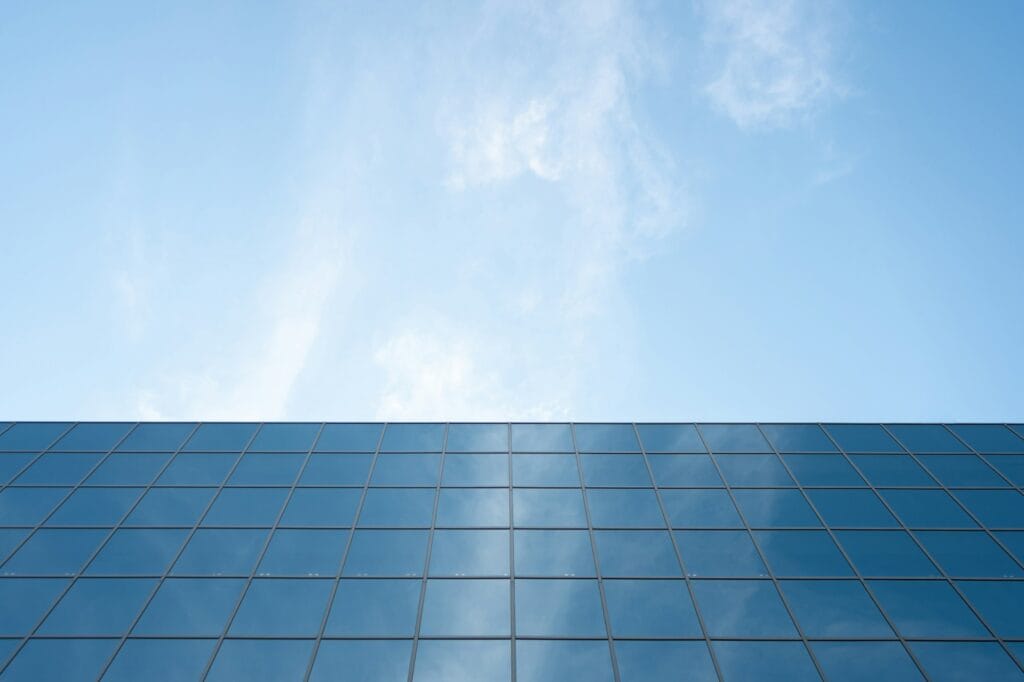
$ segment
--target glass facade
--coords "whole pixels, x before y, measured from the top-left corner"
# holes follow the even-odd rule
[[[660,682],[664,680],[1024,680],[1024,426],[1013,424],[609,424],[76,423],[0,422],[0,680],[445,680]]]

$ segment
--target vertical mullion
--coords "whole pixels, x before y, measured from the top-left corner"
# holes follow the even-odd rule
[[[577,444],[574,423],[570,423],[570,430],[573,442],[573,449],[580,481],[580,489],[583,500],[588,532],[595,566],[595,576],[597,581],[604,620],[613,674],[615,682],[620,682],[620,675],[617,662],[617,656],[614,644],[613,635],[605,591],[601,567],[597,551],[594,531],[589,504],[588,491],[585,480],[580,452]]]
[[[720,468],[715,455],[710,449],[704,437],[699,424],[695,424],[698,435],[724,485],[726,490],[757,553],[768,572],[768,576],[772,583],[783,605],[819,676],[823,680],[827,679],[814,651],[811,646],[787,599],[780,586],[779,581],[772,571],[765,555],[752,531],[743,511],[736,501],[730,484]]]
[[[508,475],[509,523],[509,578],[510,600],[510,641],[511,682],[516,682],[517,678],[516,659],[516,638],[515,565],[515,547],[514,543],[515,533],[513,496],[513,472],[511,422],[507,425],[508,445],[507,449],[508,463],[507,467]]]
[[[632,425],[636,437],[641,449],[641,453],[661,512],[678,562],[680,566],[688,593],[694,608],[696,616],[705,644],[708,649],[715,672],[719,680],[724,680],[717,658],[717,654],[712,646],[710,638],[699,606],[694,593],[690,576],[687,571],[686,566],[667,512],[663,504],[659,487],[655,478],[646,451],[646,447],[641,439],[635,421]]]

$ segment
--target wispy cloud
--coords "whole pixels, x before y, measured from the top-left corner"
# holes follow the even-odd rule
[[[843,91],[834,74],[833,51],[834,30],[831,3],[805,0],[717,0],[701,4],[703,35],[712,74],[704,90],[715,107],[744,129],[768,128],[786,126],[813,111]]]

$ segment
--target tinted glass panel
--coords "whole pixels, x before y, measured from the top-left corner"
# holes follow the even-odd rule
[[[179,579],[169,578],[162,583],[134,629],[133,634],[173,636],[195,635],[218,636],[222,633],[246,582],[241,579]]]
[[[118,635],[124,633],[140,610],[144,602],[156,584],[156,579],[84,579],[77,580],[40,627],[39,634],[86,635]]]
[[[616,641],[615,646],[618,666],[622,682],[678,682],[680,671],[686,671],[686,679],[695,682],[712,682],[718,680],[707,646],[703,641]]]
[[[216,492],[213,488],[192,488],[158,489],[154,488],[149,490],[142,498],[125,521],[128,526],[192,526],[197,522]]]
[[[374,486],[398,485],[435,486],[439,478],[441,458],[439,454],[391,454],[379,455],[374,466],[371,482]]]
[[[267,526],[273,525],[284,502],[288,495],[288,489],[270,488],[228,488],[222,490],[203,519],[203,525],[209,526],[214,525]]]
[[[851,459],[871,484],[878,486],[935,486],[935,481],[910,457],[906,455],[851,455]]]
[[[262,576],[333,576],[337,574],[348,535],[348,531],[324,530],[298,530],[278,529],[274,534],[258,569],[258,574]]]
[[[833,527],[893,527],[899,525],[873,492],[869,490],[810,490],[806,493],[827,524]]]
[[[0,524],[9,525],[24,525],[33,526],[41,522],[57,503],[61,501],[68,492],[67,488],[8,488],[0,492]]]
[[[818,519],[799,491],[795,490],[736,490],[733,494],[748,524],[752,527],[783,527],[820,526]]]
[[[941,483],[949,487],[962,486],[991,486],[1004,487],[1008,484],[990,467],[981,459],[974,455],[920,455],[919,459]]]
[[[435,640],[424,640],[418,645],[413,682],[469,682],[479,680],[502,682],[511,679],[510,646],[509,641]]]
[[[100,423],[95,422],[77,424],[53,446],[53,450],[106,452],[114,448],[123,437],[130,431],[134,424],[130,423]]]
[[[922,490],[887,490],[880,493],[907,527],[915,528],[972,528],[977,526],[970,518],[948,494],[939,490],[930,491]]]
[[[799,642],[743,642],[721,641],[713,644],[721,669],[726,680],[756,680],[760,682],[791,682],[818,681],[820,678],[803,644]]]
[[[421,575],[424,568],[428,535],[428,531],[418,530],[356,530],[353,536],[343,572],[347,576],[410,576]]]
[[[636,426],[644,447],[647,453],[658,452],[698,453],[706,451],[694,425],[690,424],[640,424]]]
[[[570,452],[574,451],[572,433],[568,424],[512,424],[511,428],[512,436],[512,449],[516,452]]]
[[[421,629],[422,636],[508,636],[510,631],[510,586],[507,580],[428,580],[424,602]]]
[[[873,580],[868,583],[883,608],[895,625],[905,637],[916,638],[941,637],[985,637],[988,633],[952,588],[945,581],[883,581]]]
[[[288,423],[264,424],[249,447],[250,450],[259,451],[308,452],[313,446],[314,441],[320,429],[320,424]]]
[[[605,627],[597,581],[578,579],[568,580],[525,579],[516,581],[516,631],[519,636],[605,636]]]
[[[430,528],[433,513],[435,493],[434,489],[403,489],[382,488],[367,490],[359,521],[359,526],[400,527],[413,527]]]
[[[116,531],[89,566],[86,573],[91,574],[115,574],[160,576],[177,555],[188,534],[186,529],[122,529]]]
[[[657,485],[663,487],[722,486],[723,482],[709,455],[696,455],[682,454],[680,455],[648,455],[648,460]]]
[[[615,454],[590,454],[580,456],[584,475],[584,481],[587,486],[651,486],[651,481],[644,458],[640,455]]]
[[[18,476],[15,480],[15,485],[76,485],[93,469],[104,455],[98,454],[76,453],[72,454],[60,453],[46,453],[41,456],[30,465],[25,472]]]
[[[45,449],[60,437],[73,424],[65,422],[60,423],[50,422],[40,423],[22,422],[16,424],[0,434],[0,450],[17,451],[39,451]]]
[[[1002,425],[957,425],[949,427],[971,447],[980,452],[1007,453],[1024,453],[1024,440]]]
[[[989,455],[985,458],[993,466],[1007,479],[1013,484],[1019,487],[1024,485],[1024,456],[1016,455]]]
[[[1021,616],[1024,611],[1024,582],[984,581],[961,581],[957,584],[971,603],[979,612],[988,625],[993,628],[997,636],[1008,639],[1024,639],[1024,620]]]
[[[110,455],[89,477],[86,482],[87,485],[123,485],[144,486],[151,483],[165,464],[169,461],[171,455],[164,453],[126,453]]]
[[[315,489],[296,489],[292,495],[281,519],[281,525],[288,526],[349,526],[353,522],[361,493],[359,489],[343,489],[317,488]]]
[[[108,530],[95,530],[41,529],[34,533],[2,567],[0,575],[69,575],[77,572],[108,535]]]
[[[0,635],[20,637],[29,633],[50,606],[61,594],[69,581],[65,579],[2,578],[0,582],[0,602],[5,606],[0,611]]]
[[[375,452],[383,430],[383,424],[361,423],[349,423],[347,424],[328,424],[324,426],[316,445],[315,450],[319,452]]]
[[[827,430],[845,452],[866,453],[898,453],[902,452],[901,448],[885,431],[881,426],[874,424],[831,424],[826,426]]]
[[[508,491],[504,489],[475,489],[471,488],[453,489],[442,489],[439,494],[436,525],[440,527],[466,527],[509,526],[509,498]]]
[[[719,455],[715,458],[727,483],[732,486],[793,486],[794,482],[787,472],[778,458],[772,454],[755,454],[747,455],[738,454],[734,455]]]
[[[826,531],[784,530],[780,531],[762,530],[753,532],[774,574],[778,576],[851,576],[852,570]]]
[[[509,462],[507,454],[447,454],[444,459],[442,485],[449,486],[507,486],[509,477]]]
[[[54,680],[93,679],[98,675],[107,659],[114,650],[117,643],[117,639],[63,639],[57,640],[35,639],[29,641],[3,674],[3,682],[14,681],[36,682],[42,680]]]
[[[944,427],[940,425],[888,425],[887,428],[913,453],[948,453],[967,452],[967,448],[959,441]]]
[[[742,528],[742,522],[728,493],[723,490],[662,490],[660,495],[671,525],[675,528]]]
[[[199,529],[194,534],[174,566],[173,573],[180,575],[249,575],[254,567],[268,535],[268,531],[261,529]]]
[[[444,443],[445,431],[445,424],[390,424],[386,427],[381,446],[381,451],[414,452],[441,452]]]
[[[446,448],[447,452],[506,452],[509,448],[509,430],[507,424],[451,424],[449,427]]]
[[[1005,652],[996,642],[912,642],[909,646],[934,682],[959,682],[963,680],[1022,680],[1024,676]]]
[[[709,448],[712,452],[731,453],[747,453],[770,452],[771,448],[756,426],[751,424],[703,424],[699,427]]]
[[[437,530],[434,534],[431,553],[429,574],[433,576],[509,576],[509,532],[504,530]]]
[[[592,523],[594,527],[623,528],[646,527],[664,527],[665,521],[653,490],[611,490],[591,489],[586,493],[589,504]]]
[[[676,531],[676,538],[688,575],[698,577],[714,576],[719,577],[767,576],[767,571],[747,531],[720,530],[722,531]]]
[[[312,641],[294,640],[253,640],[238,639],[225,641],[221,647],[206,679],[207,682],[236,682],[241,679],[250,682],[282,682],[301,681],[305,673],[312,647]]]
[[[810,638],[855,637],[894,637],[893,632],[861,584],[856,581],[824,581],[820,580],[798,581],[781,581],[781,587],[795,616],[806,636]]]
[[[369,473],[371,462],[373,456],[369,454],[318,454],[310,457],[300,479],[300,485],[362,486],[366,483]]]
[[[761,427],[762,431],[775,448],[781,452],[833,452],[837,449],[820,427],[814,424],[768,424]]]
[[[860,573],[866,576],[915,576],[926,577],[939,575],[938,571],[908,535],[902,531],[836,531],[837,538]]]
[[[581,490],[557,490],[517,489],[513,492],[513,510],[516,527],[552,527],[585,528],[587,523]]]
[[[328,635],[390,636],[412,636],[414,632],[421,589],[421,580],[340,580],[325,632]]]
[[[138,498],[142,489],[138,488],[79,488],[67,499],[47,521],[47,525],[88,525],[111,526],[116,524],[129,510]]]
[[[215,644],[215,640],[184,640],[134,639],[126,642],[102,679],[106,682],[135,682],[139,680],[161,680],[165,682],[189,682],[200,678]]]
[[[623,637],[698,637],[702,635],[685,582],[681,580],[606,580],[604,585],[611,627],[613,635]]]
[[[575,430],[577,446],[580,452],[639,452],[639,445],[632,424],[575,424]]]
[[[595,576],[595,567],[589,532],[584,530],[518,530],[514,532],[515,548],[515,569],[518,576]]]
[[[989,527],[1019,527],[1024,516],[1024,498],[1018,492],[1010,490],[960,490],[954,494],[983,524]]]
[[[289,486],[295,481],[304,462],[305,456],[300,454],[284,454],[248,453],[242,456],[228,481],[228,485],[266,485]]]
[[[12,479],[34,459],[35,455],[27,453],[4,453],[0,455],[0,485],[4,484]]]
[[[717,637],[775,636],[780,637],[796,636],[796,631],[772,582],[765,580],[698,580],[692,582],[694,594],[702,613],[709,635]]]
[[[218,485],[223,482],[240,456],[233,454],[205,454],[183,453],[177,455],[158,480],[158,485]]]
[[[0,528],[0,561],[7,557],[30,533],[30,529]]]
[[[333,586],[331,580],[279,579],[257,579],[252,582],[230,627],[230,633],[234,635],[314,635],[318,633],[326,603]]]
[[[783,455],[784,461],[799,483],[804,486],[862,486],[866,483],[842,455],[796,455]]]
[[[517,662],[517,681],[522,682],[562,682],[566,680],[586,680],[590,682],[610,682],[614,679],[607,641],[520,641],[515,642]]]
[[[681,570],[668,532],[656,530],[646,531],[604,531],[600,530],[593,533],[602,575],[606,577],[613,576],[625,577],[640,576],[681,576]]]
[[[856,682],[868,680],[879,682],[910,682],[924,679],[907,653],[902,644],[895,642],[814,642],[812,646],[818,661],[830,682]]]
[[[257,430],[259,424],[247,423],[207,423],[199,426],[186,445],[184,451],[230,451],[239,452],[243,450]]]
[[[172,452],[177,450],[189,436],[195,428],[196,424],[180,423],[144,423],[138,425],[129,435],[120,442],[117,449],[124,451],[159,451]]]
[[[531,454],[529,455],[513,455],[512,459],[513,471],[513,481],[515,486],[580,486],[579,471],[575,455],[563,454],[539,455]]]

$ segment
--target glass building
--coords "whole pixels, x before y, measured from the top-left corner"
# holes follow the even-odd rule
[[[0,680],[299,680],[592,682],[872,680],[1024,680],[1024,426],[1012,424],[836,424],[86,423],[0,422]]]

